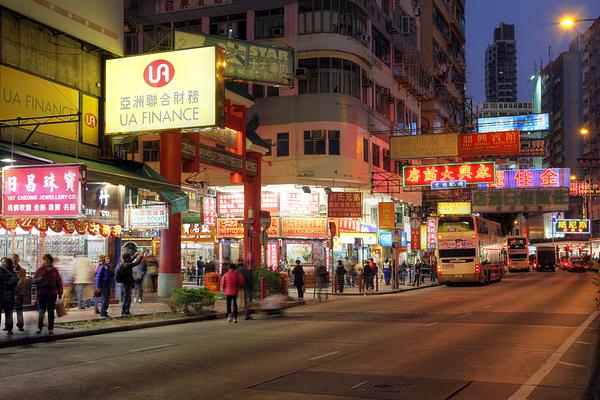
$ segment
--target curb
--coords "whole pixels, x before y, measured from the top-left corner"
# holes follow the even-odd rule
[[[51,336],[46,335],[42,336],[30,336],[18,338],[0,343],[0,349],[4,348],[21,346],[55,341],[83,337],[136,330],[157,327],[182,324],[210,320],[225,319],[226,313],[221,312],[205,315],[173,319],[145,322],[129,325],[117,326],[61,333],[56,333]],[[303,301],[294,301],[288,303],[287,308],[292,308],[307,304]],[[251,314],[256,314],[258,309],[251,309]]]
[[[401,293],[411,291],[425,289],[442,285],[440,282],[433,284],[425,286],[412,287],[403,289],[399,289],[390,291],[382,292],[373,292],[351,293],[329,293],[329,295],[336,296],[365,296],[384,295]]]

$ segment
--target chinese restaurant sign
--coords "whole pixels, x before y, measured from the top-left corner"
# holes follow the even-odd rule
[[[591,234],[590,225],[590,219],[557,219],[555,223],[555,233],[572,234]]]
[[[390,141],[390,158],[393,160],[414,159],[429,158],[452,157],[458,156],[458,133],[449,133],[447,134],[430,134],[418,135],[396,136],[391,136]]]
[[[468,183],[493,183],[495,174],[495,164],[492,162],[479,162],[475,163],[449,164],[444,164],[412,166],[403,166],[403,183],[404,187],[426,186],[430,186],[432,182],[441,181],[447,181],[464,180]]]
[[[137,206],[128,207],[129,219],[129,223],[128,227],[132,229],[164,229],[168,228],[168,212],[166,204],[163,203],[159,204],[145,204]]]
[[[328,234],[327,218],[314,218],[292,217],[282,217],[282,236],[287,237],[321,238],[326,238]]]
[[[4,217],[47,218],[78,218],[82,216],[82,184],[85,180],[85,165],[45,165],[43,166],[11,167],[3,168],[3,172],[2,213]]]
[[[590,195],[594,197],[600,196],[600,181],[596,180],[592,180],[590,186],[590,182],[586,181],[570,181],[570,196],[588,196]]]
[[[217,46],[125,57],[106,61],[106,77],[105,134],[111,134],[152,131],[221,125],[224,118],[223,50]]]
[[[531,212],[560,211],[566,211],[569,207],[569,188],[556,188],[554,189],[533,189],[527,190],[519,189],[497,190],[484,190],[472,192],[472,206],[473,212],[496,213]]]
[[[438,215],[471,215],[471,202],[438,202],[437,206],[438,210]]]
[[[277,85],[292,86],[294,81],[294,54],[292,48],[281,47],[238,40],[215,36],[211,36],[175,31],[175,49],[210,46],[221,46],[225,51],[225,58],[226,64],[224,73],[227,78],[249,82],[262,82]]]
[[[328,217],[333,218],[362,218],[362,192],[330,192],[328,195]]]
[[[496,179],[493,184],[485,185],[481,185],[480,188],[509,189],[528,188],[541,188],[570,187],[570,168],[548,168],[546,169],[525,169],[496,171]]]
[[[319,216],[319,193],[289,192],[281,193],[281,214],[289,215],[308,216]]]
[[[460,134],[459,153],[461,157],[477,156],[515,154],[520,152],[520,136],[519,131],[504,131],[502,132],[494,132],[475,134]]]
[[[378,220],[380,229],[393,228],[395,227],[395,202],[378,202]]]

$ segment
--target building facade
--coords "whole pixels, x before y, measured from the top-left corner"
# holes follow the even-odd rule
[[[487,46],[485,54],[485,76],[486,102],[517,102],[517,45],[515,33],[515,25],[509,24],[501,23],[499,27],[494,29],[493,42]]]

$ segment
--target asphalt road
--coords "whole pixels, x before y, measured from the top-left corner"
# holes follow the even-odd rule
[[[592,274],[572,274],[560,271],[555,273],[535,273],[512,275],[502,282],[482,287],[437,287],[394,295],[340,298],[329,302],[290,309],[284,318],[263,318],[232,324],[220,320],[110,334],[0,350],[0,399],[177,399],[437,399],[577,399],[581,397],[589,376],[594,355],[596,328],[595,288]]]

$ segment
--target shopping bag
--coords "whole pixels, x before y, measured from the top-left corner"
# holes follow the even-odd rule
[[[67,310],[64,300],[59,300],[56,304],[56,309],[57,317],[62,317],[68,314]]]

